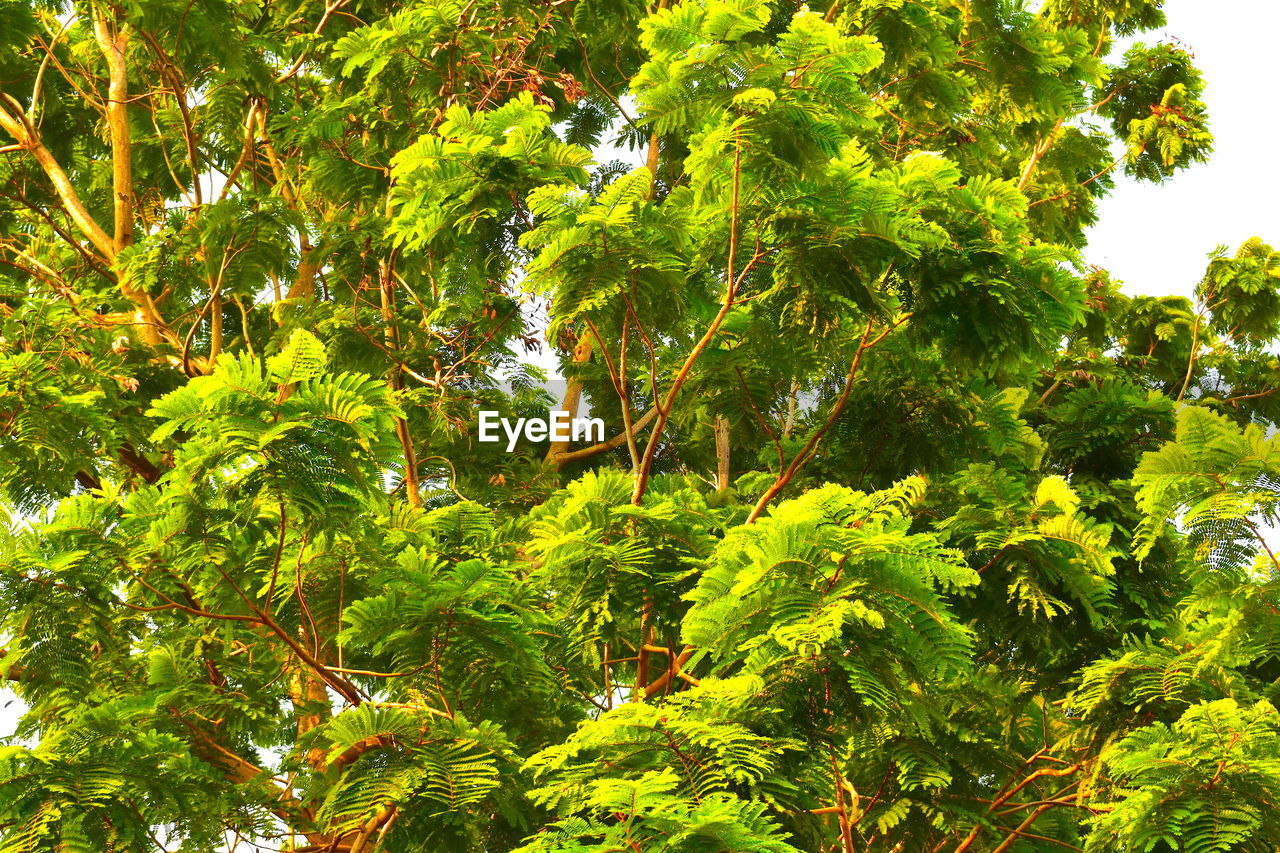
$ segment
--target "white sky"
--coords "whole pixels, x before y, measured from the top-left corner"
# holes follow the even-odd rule
[[[1138,183],[1120,176],[1113,194],[1101,203],[1101,219],[1091,231],[1086,260],[1107,269],[1124,283],[1126,293],[1151,295],[1190,294],[1204,271],[1208,253],[1218,244],[1227,244],[1232,251],[1253,235],[1273,245],[1280,243],[1280,178],[1274,151],[1280,139],[1280,114],[1275,105],[1280,76],[1275,34],[1280,31],[1280,2],[1269,0],[1166,0],[1167,27],[1142,36],[1147,43],[1173,37],[1193,52],[1206,80],[1206,101],[1216,142],[1211,162],[1184,171],[1162,186]]]

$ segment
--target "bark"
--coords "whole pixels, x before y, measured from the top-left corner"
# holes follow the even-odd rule
[[[258,789],[268,798],[266,808],[287,826],[302,835],[315,849],[339,849],[339,838],[313,830],[314,811],[296,798],[288,788],[282,790],[268,781],[267,772],[221,745],[213,735],[188,721],[175,711],[174,715],[192,735],[191,748],[193,754],[220,770],[224,777],[233,784]]]
[[[16,139],[18,144],[30,152],[50,180],[55,191],[71,219],[83,234],[109,263],[114,261],[116,253],[114,242],[92,215],[80,197],[65,171],[45,146],[39,134],[29,122],[20,105],[10,97],[0,93],[0,127]]]
[[[568,380],[564,395],[558,408],[568,413],[571,420],[577,417],[580,409],[582,393],[582,384],[580,379],[573,377]],[[545,457],[546,462],[562,465],[567,455],[570,441],[567,439],[562,441],[552,441]],[[584,334],[573,351],[573,364],[578,365],[583,364],[590,360],[593,350],[592,339]]]
[[[0,93],[0,127],[13,136],[20,146],[30,152],[45,173],[72,221],[109,264],[114,264],[119,251],[134,242],[134,200],[131,139],[128,121],[128,78],[125,54],[128,43],[127,32],[110,25],[99,11],[95,10],[93,23],[96,38],[108,65],[109,79],[106,112],[112,147],[114,234],[110,236],[88,210],[65,171],[45,145],[38,130],[29,120],[21,105],[10,96]],[[122,294],[137,306],[134,319],[144,340],[153,347],[164,341],[179,346],[177,337],[163,320],[154,301],[150,295],[131,286],[127,278],[116,270],[117,281]]]
[[[1033,150],[1028,162],[1018,182],[1017,187],[1020,191],[1025,189],[1029,184],[1041,159],[1052,147],[1057,138],[1058,133],[1064,124],[1065,119],[1059,119],[1045,137],[1037,143]]]
[[[722,494],[728,491],[730,484],[730,466],[729,421],[724,415],[717,415],[715,421],[715,439],[717,466],[716,488],[718,492]]]
[[[597,455],[622,446],[628,442],[629,434],[622,432],[610,439],[587,447],[565,452],[555,457],[552,461],[557,468],[562,467],[571,462]],[[655,407],[650,409],[642,416],[633,422],[631,436],[638,434],[656,417],[658,411]]]
[[[133,187],[131,136],[128,117],[129,87],[126,53],[128,46],[128,30],[106,20],[100,7],[95,4],[92,8],[95,37],[108,66],[109,76],[108,96],[106,102],[106,116],[111,138],[112,154],[114,208],[114,243],[117,251],[134,242],[134,210],[136,202]]]
[[[400,339],[394,316],[394,278],[390,260],[379,261],[381,310],[385,328],[386,345],[392,354],[399,353]],[[421,506],[420,487],[416,451],[409,425],[405,418],[399,417],[395,419],[397,436],[401,445],[404,458],[406,492],[409,503],[416,507]],[[391,368],[390,385],[395,393],[403,389],[403,376],[401,367],[398,361]]]
[[[286,299],[308,299],[314,294],[316,277],[319,271],[316,248],[312,244],[304,232],[299,239],[300,252],[296,275],[287,292]]]
[[[329,707],[329,698],[324,682],[305,666],[297,665],[293,677],[292,701],[297,722],[297,733],[300,738],[323,723],[327,716],[323,711]],[[307,761],[314,770],[321,771],[325,767],[326,751],[320,747],[313,747],[307,751]]]

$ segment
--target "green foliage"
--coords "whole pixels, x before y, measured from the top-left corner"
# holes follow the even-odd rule
[[[1145,556],[1168,523],[1176,521],[1186,534],[1197,558],[1216,568],[1239,568],[1251,561],[1261,535],[1257,526],[1275,524],[1280,492],[1280,440],[1266,438],[1264,429],[1253,424],[1242,431],[1221,416],[1199,407],[1185,407],[1179,413],[1175,440],[1154,453],[1146,454],[1134,474],[1138,504],[1146,516],[1135,540],[1137,556]]]
[[[1114,71],[1109,81],[1116,96],[1100,110],[1112,121],[1118,136],[1127,136],[1128,154],[1127,170],[1145,180],[1161,181],[1178,168],[1205,160],[1211,151],[1212,136],[1208,129],[1202,98],[1204,83],[1186,51],[1172,45],[1149,46],[1140,44],[1126,52],[1123,65]]]
[[[583,182],[591,156],[584,149],[559,142],[550,131],[549,109],[525,95],[496,110],[473,114],[460,105],[447,111],[436,133],[424,137],[395,156],[392,172],[396,188],[389,201],[396,213],[392,223],[393,233],[409,247],[419,247],[448,235],[462,236],[499,221],[511,207],[511,195],[523,196],[531,186],[566,178]],[[488,180],[476,181],[476,174],[487,176]]]
[[[1112,808],[1096,820],[1090,849],[1109,850],[1117,847],[1151,849],[1162,842],[1174,849],[1190,851],[1269,850],[1277,829],[1272,811],[1262,806],[1280,792],[1280,768],[1272,748],[1277,732],[1277,711],[1268,701],[1245,707],[1230,699],[1191,706],[1172,726],[1157,724],[1139,729],[1105,750],[1100,757],[1115,784],[1109,798],[1100,800],[1100,806]]]
[[[1212,329],[1222,335],[1238,334],[1250,342],[1263,343],[1280,334],[1280,301],[1276,295],[1275,279],[1280,276],[1280,260],[1269,246],[1254,238],[1241,246],[1233,259],[1217,253],[1211,261],[1199,288],[1199,296],[1212,307]]]
[[[150,438],[161,443],[180,432],[186,440],[174,457],[175,470],[194,481],[208,483],[216,494],[234,503],[238,493],[268,500],[286,490],[306,508],[331,512],[364,508],[364,499],[380,485],[381,472],[395,450],[393,417],[398,414],[385,384],[354,374],[328,374],[323,371],[326,357],[320,344],[311,334],[297,330],[283,350],[264,365],[250,357],[226,357],[212,374],[197,379],[157,401],[151,412],[166,421]]]
[[[1280,573],[1272,541],[1280,504],[1280,266],[1260,238],[1213,252],[1194,298],[1133,296],[1078,255],[1118,172],[1161,182],[1211,153],[1202,76],[1181,44],[1113,45],[1165,23],[1156,0],[818,0],[412,1],[289,5],[153,0],[60,5],[0,0],[0,674],[18,721],[0,751],[0,852],[243,849],[369,853],[828,853],[832,851],[1276,850]],[[605,442],[479,442],[477,412],[540,419],[555,407],[604,420]]]
[[[979,580],[955,552],[945,550],[929,535],[909,533],[908,507],[922,495],[923,481],[909,480],[888,491],[865,496],[831,484],[781,506],[758,524],[729,531],[690,596],[694,604],[687,617],[682,639],[710,653],[713,672],[745,671],[770,681],[810,682],[815,673],[833,668],[842,674],[849,701],[884,712],[909,681],[938,678],[965,666],[970,648],[969,633],[949,616],[938,592],[959,590]]]
[[[708,681],[659,707],[643,703],[626,704],[585,725],[565,742],[532,756],[526,766],[543,785],[530,791],[531,797],[554,813],[565,816],[521,850],[607,850],[614,844],[641,844],[643,849],[745,851],[750,850],[793,851],[766,813],[779,753],[800,746],[758,736],[736,720],[761,685],[749,678]],[[600,776],[599,763],[610,763],[610,773]]]

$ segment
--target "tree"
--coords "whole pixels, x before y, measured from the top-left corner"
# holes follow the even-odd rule
[[[16,0],[0,8],[0,448],[0,487],[12,513],[0,553],[4,676],[25,705],[17,736],[0,751],[0,835],[6,851],[283,849],[297,851],[768,851],[1269,850],[1277,844],[1275,557],[1266,539],[1280,499],[1276,438],[1280,301],[1276,254],[1259,240],[1213,254],[1196,300],[1131,297],[1077,254],[1117,171],[1159,182],[1211,152],[1200,75],[1181,46],[1139,44],[1116,56],[1115,41],[1163,23],[1156,0],[922,0],[567,2],[334,0],[297,6],[158,0],[42,6]],[[605,442],[496,445],[475,441],[480,408],[522,418],[582,407],[608,423]],[[555,401],[526,356],[546,343],[568,385]],[[615,141],[637,164],[598,158]]]

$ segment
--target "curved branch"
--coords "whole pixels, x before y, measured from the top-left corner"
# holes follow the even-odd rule
[[[853,359],[842,390],[826,420],[813,434],[787,467],[756,503],[745,523],[750,524],[757,520],[766,507],[792,480],[813,455],[818,445],[842,413],[850,397],[863,354],[881,341],[892,331],[912,316],[907,313],[888,326],[875,339],[868,339],[875,320],[869,320]]]
[[[591,457],[620,447],[627,443],[629,434],[625,431],[605,441],[577,450],[560,452],[551,457],[549,461],[558,468],[572,462]],[[633,422],[631,436],[640,433],[656,416],[659,410],[654,406]]]
[[[84,235],[108,261],[114,261],[116,254],[116,245],[92,215],[78,194],[65,171],[44,144],[39,133],[29,121],[21,105],[6,93],[0,92],[0,127],[15,139],[21,147],[29,151],[49,178],[57,195],[61,200],[72,220]]]

